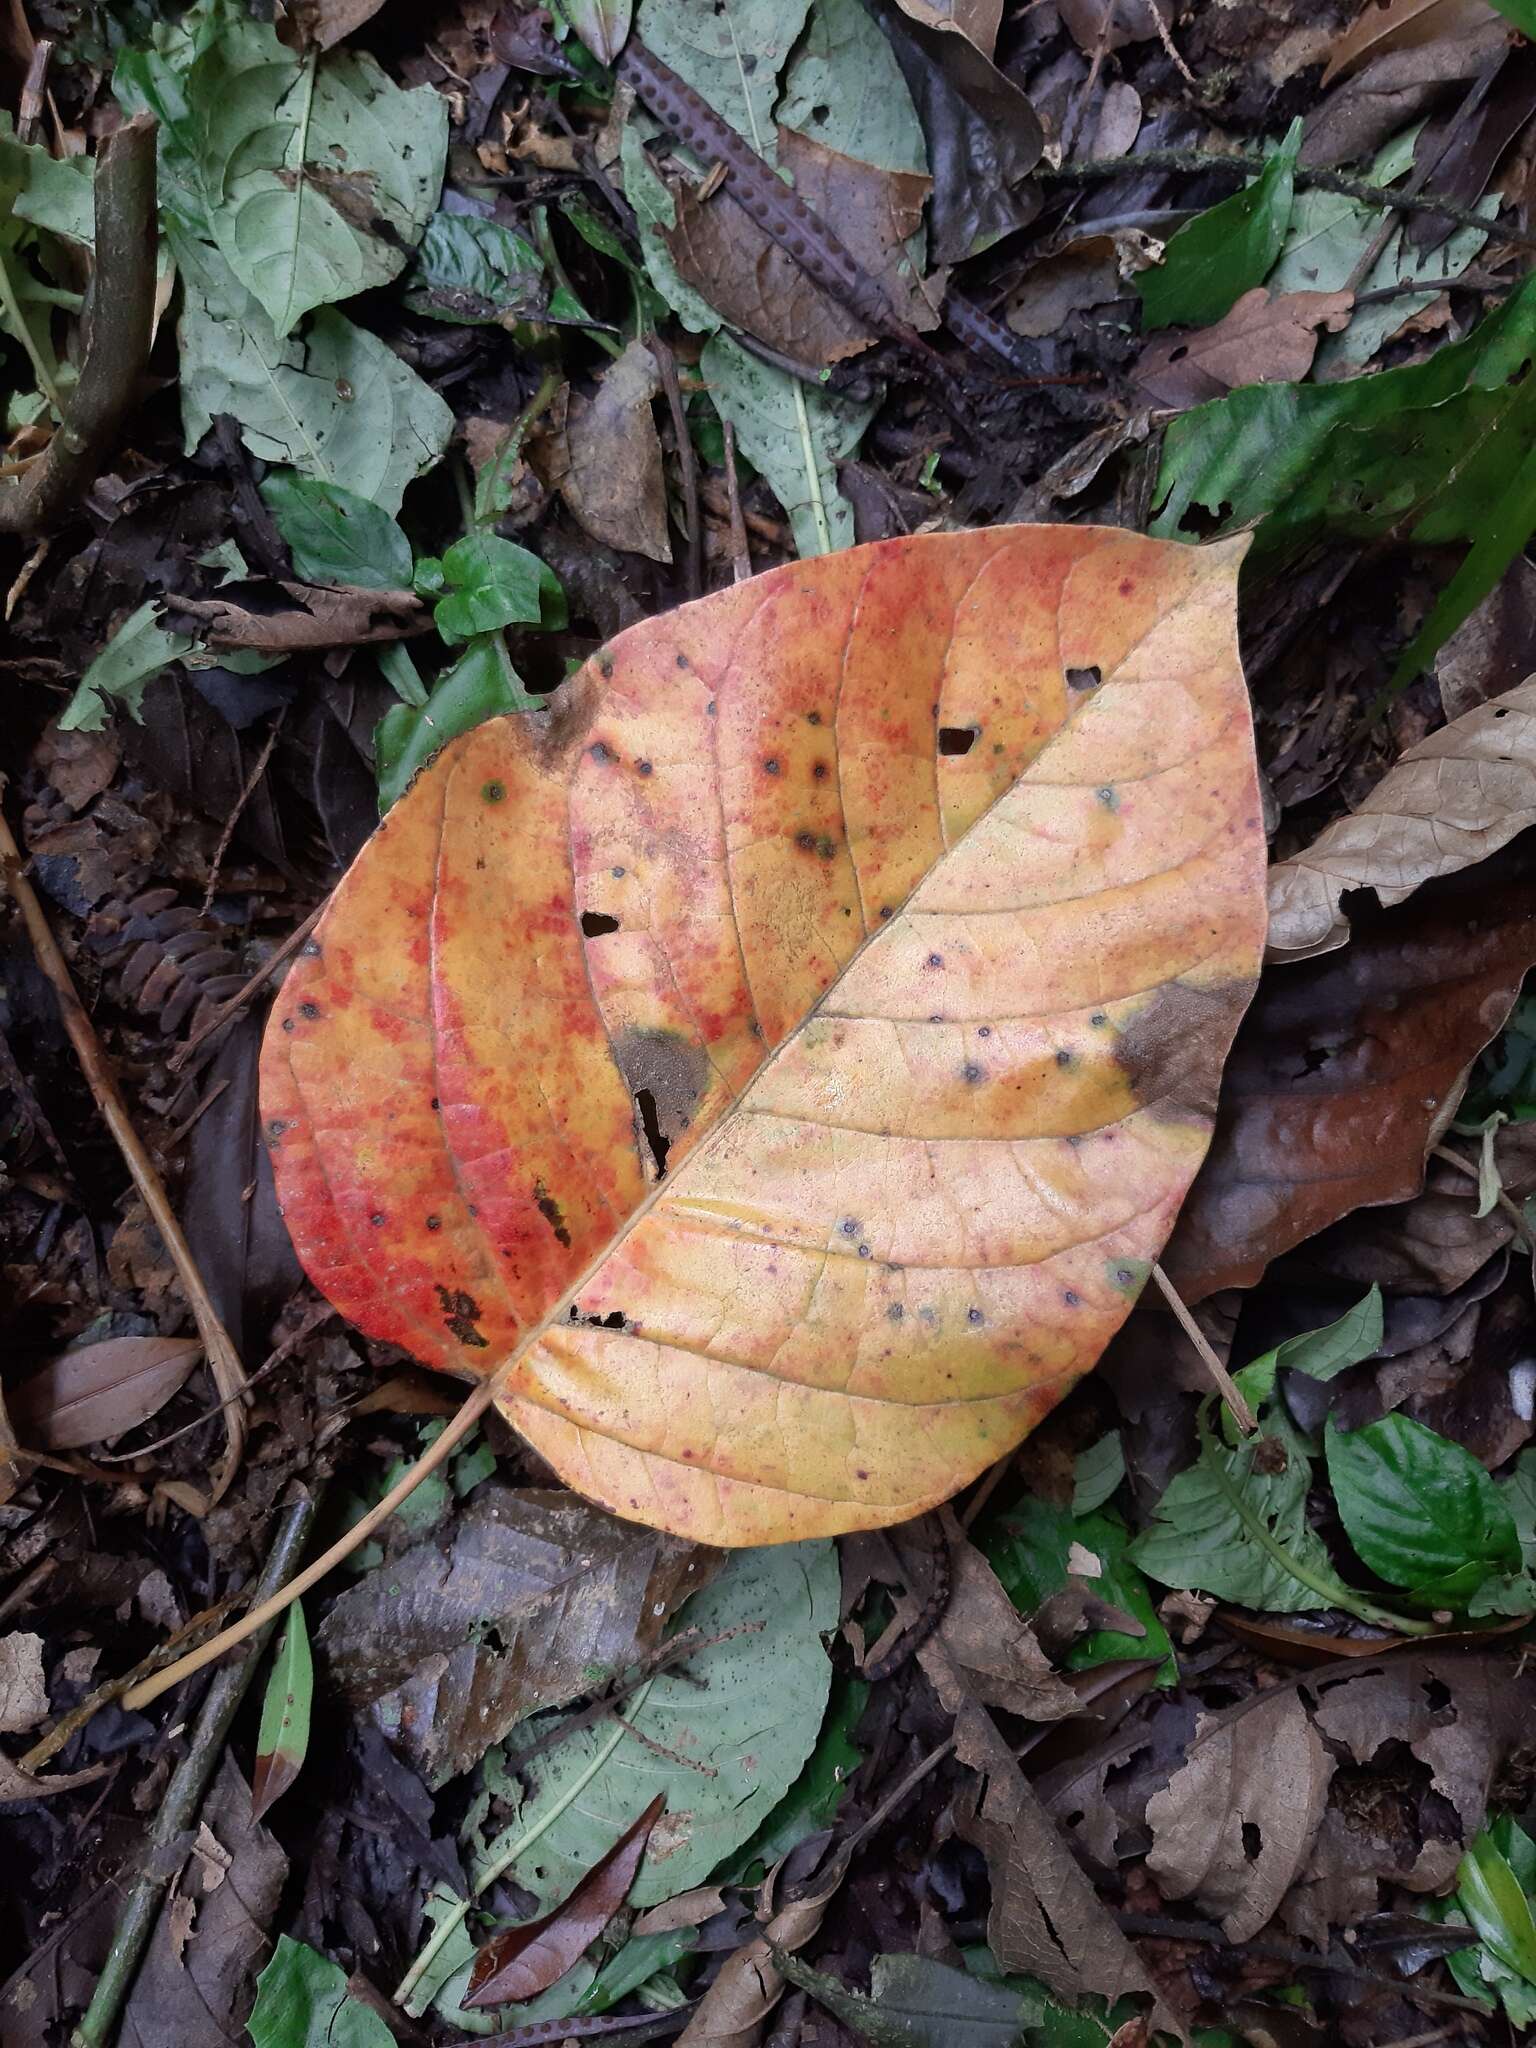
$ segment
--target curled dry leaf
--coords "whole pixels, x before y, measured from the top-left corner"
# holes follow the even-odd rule
[[[1238,385],[1301,381],[1311,369],[1321,329],[1332,332],[1347,325],[1354,298],[1348,291],[1286,293],[1272,298],[1262,285],[1244,294],[1218,323],[1194,334],[1156,339],[1146,348],[1133,374],[1140,394],[1161,405],[1185,409],[1224,395]]]
[[[831,1855],[826,1867],[801,1895],[775,1908],[772,1900],[776,1873],[765,1878],[755,1910],[762,1928],[726,1959],[679,2039],[679,2048],[757,2048],[765,2025],[782,1994],[785,1980],[775,1960],[799,1952],[819,1930],[828,1906],[843,1881],[852,1851],[851,1840]]]
[[[1321,83],[1324,87],[1369,57],[1421,48],[1481,25],[1490,15],[1488,0],[1363,0],[1355,20],[1332,44]]]
[[[1249,1941],[1268,1922],[1305,1863],[1321,1819],[1334,1765],[1296,1692],[1282,1687],[1251,1710],[1197,1734],[1187,1762],[1147,1804],[1146,1815],[1154,1840],[1146,1862],[1165,1898],[1195,1898],[1203,1911],[1218,1916],[1229,1942]]]
[[[1270,1261],[1358,1207],[1409,1200],[1421,1187],[1426,1150],[1452,1120],[1470,1064],[1504,1022],[1536,953],[1536,882],[1520,849],[1513,848],[1478,869],[1427,886],[1410,906],[1361,912],[1346,949],[1267,972],[1228,1062],[1215,1138],[1164,1254],[1163,1265],[1186,1300],[1257,1281]]]
[[[595,398],[570,397],[566,433],[570,464],[559,487],[577,520],[588,533],[608,546],[641,552],[656,561],[670,562],[662,454],[651,406],[662,386],[656,360],[643,342],[634,339],[602,375]]]
[[[181,1388],[204,1353],[199,1338],[129,1336],[102,1340],[62,1351],[9,1393],[12,1418],[28,1443],[55,1452],[113,1439],[149,1419]]]
[[[175,618],[190,617],[208,646],[284,653],[386,641],[428,630],[431,617],[413,592],[338,585],[324,587],[281,581],[275,585],[292,601],[292,607],[263,613],[231,598],[192,599],[178,596],[172,603]]]
[[[1002,0],[896,0],[902,12],[912,20],[929,28],[963,35],[988,59],[992,58],[1002,15]]]
[[[918,1656],[946,1711],[954,1713],[967,1696],[1038,1722],[1064,1718],[1079,1711],[1078,1695],[1054,1672],[1029,1623],[1018,1612],[983,1554],[962,1536],[951,1544],[951,1585],[943,1617],[935,1634],[919,1651]]]
[[[1479,863],[1536,821],[1536,676],[1501,697],[1473,708],[1403,754],[1353,814],[1327,827],[1309,849],[1271,869],[1269,956],[1281,960],[1301,959],[1345,945],[1351,929],[1339,901],[1347,890],[1371,888],[1384,906],[1400,902],[1427,881]]]
[[[314,1279],[362,1328],[450,1371],[503,1372],[502,1411],[570,1485],[622,1514],[710,1542],[750,1545],[900,1522],[945,1498],[1015,1444],[1093,1362],[1139,1292],[1205,1149],[1224,1054],[1250,992],[1263,924],[1263,850],[1248,707],[1232,631],[1239,543],[1199,551],[1105,529],[1052,527],[934,534],[797,563],[629,630],[569,681],[550,710],[492,721],[438,755],[353,866],[283,990],[264,1047],[263,1111],[289,1227]]]
[[[566,1973],[607,1926],[629,1892],[665,1799],[658,1794],[560,1905],[541,1917],[497,1934],[476,1954],[464,2003],[467,2009],[479,2009],[532,1999]]]

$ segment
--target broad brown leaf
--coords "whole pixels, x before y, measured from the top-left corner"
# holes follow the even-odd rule
[[[559,1906],[543,1916],[495,1935],[476,1955],[464,2004],[471,2010],[527,2000],[538,1995],[568,1971],[600,1934],[621,1906],[633,1882],[664,1801],[659,1793]]]
[[[1233,636],[1238,544],[1198,551],[1107,529],[1048,527],[922,536],[796,564],[627,631],[565,686],[551,711],[493,721],[443,752],[398,805],[342,884],[276,1006],[264,1053],[264,1114],[289,1225],[313,1278],[364,1329],[448,1370],[507,1371],[502,1410],[566,1481],[619,1513],[713,1543],[780,1541],[904,1520],[945,1498],[1017,1442],[1096,1358],[1139,1291],[1205,1149],[1223,1057],[1251,990],[1263,929],[1263,853],[1248,707]]]
[[[1450,1122],[1471,1063],[1504,1022],[1527,969],[1536,961],[1536,884],[1521,850],[1427,888],[1397,910],[1362,912],[1346,949],[1267,971],[1228,1060],[1215,1139],[1162,1261],[1186,1300],[1257,1281],[1270,1261],[1359,1207],[1409,1200],[1421,1187],[1426,1151]]]
[[[1321,83],[1324,87],[1369,56],[1413,49],[1456,35],[1469,26],[1478,26],[1493,13],[1486,0],[1363,0],[1355,20],[1332,44]]]
[[[1425,882],[1482,861],[1536,821],[1536,678],[1531,678],[1497,699],[1474,707],[1402,755],[1354,813],[1328,826],[1305,852],[1275,866],[1270,873],[1270,957],[1299,960],[1346,944],[1351,928],[1340,902],[1345,891],[1370,887],[1384,906],[1399,903]]]
[[[28,1442],[56,1452],[118,1437],[152,1417],[184,1384],[204,1354],[197,1337],[129,1336],[102,1340],[59,1352],[9,1394],[11,1415]]]

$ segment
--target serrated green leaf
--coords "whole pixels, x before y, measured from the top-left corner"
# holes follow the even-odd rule
[[[200,0],[175,38],[162,38],[153,54],[135,52],[119,66],[119,97],[151,106],[162,122],[162,157],[173,196],[193,230],[216,244],[235,277],[259,303],[281,341],[307,312],[389,282],[399,273],[437,203],[446,157],[447,103],[429,86],[404,91],[364,52],[346,49],[300,58],[279,41],[272,28],[225,0]]]
[[[423,707],[401,703],[385,713],[374,734],[381,815],[398,799],[418,772],[445,743],[495,716],[534,709],[541,700],[527,693],[494,635],[472,641],[454,664],[437,679]]]
[[[137,721],[145,687],[154,676],[197,644],[189,636],[171,632],[159,624],[163,606],[154,598],[138,606],[87,667],[58,722],[61,731],[100,731],[106,724],[110,703],[121,704]]]
[[[258,1820],[298,1777],[308,1749],[313,1691],[313,1665],[302,1601],[295,1601],[289,1610],[275,1653],[264,1698],[252,1784],[252,1821]]]
[[[272,1957],[258,1978],[256,2000],[247,2026],[254,2048],[394,2048],[394,2037],[381,2018],[348,1993],[346,1976],[336,1964],[305,1944],[281,1934]]]
[[[1189,221],[1169,240],[1161,263],[1137,274],[1134,283],[1143,303],[1144,326],[1149,330],[1174,324],[1209,325],[1220,320],[1243,293],[1262,283],[1281,251],[1291,214],[1295,167],[1302,140],[1302,123],[1297,118],[1261,173],[1244,189]]]
[[[404,293],[405,303],[415,312],[452,324],[476,325],[513,322],[535,316],[544,309],[546,294],[545,263],[527,239],[491,220],[461,213],[437,212],[426,226]]]
[[[405,589],[411,587],[412,557],[411,545],[396,521],[379,505],[340,485],[289,471],[274,471],[260,483],[260,494],[288,547],[297,579],[315,585],[350,585],[376,589]]]
[[[1074,1488],[1071,1511],[1078,1516],[1087,1515],[1105,1504],[1116,1491],[1126,1472],[1122,1441],[1119,1431],[1111,1431],[1077,1456],[1074,1462]]]
[[[1519,1564],[1520,1552],[1514,1520],[1492,1479],[1470,1452],[1411,1419],[1395,1413],[1345,1435],[1330,1419],[1325,1434],[1327,1469],[1340,1519],[1355,1551],[1377,1575],[1432,1605],[1462,1606],[1486,1577]]]
[[[495,534],[475,531],[451,546],[441,558],[440,567],[447,593],[436,602],[433,618],[441,635],[451,643],[520,623],[558,630],[566,623],[565,595],[557,577],[537,555]]]

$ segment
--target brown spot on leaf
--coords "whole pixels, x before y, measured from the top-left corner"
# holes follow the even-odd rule
[[[535,1182],[533,1192],[536,1205],[562,1247],[569,1248],[572,1242],[570,1231],[567,1227],[561,1206],[549,1192],[544,1182],[540,1180]]]
[[[445,1326],[458,1343],[470,1348],[487,1348],[487,1340],[476,1327],[482,1313],[473,1296],[461,1289],[454,1291],[437,1282],[435,1289],[442,1308]]]
[[[657,1178],[665,1172],[667,1151],[688,1127],[709,1078],[709,1060],[703,1048],[675,1031],[637,1027],[621,1033],[614,1046],[615,1058],[636,1106],[637,1135],[651,1155]]]

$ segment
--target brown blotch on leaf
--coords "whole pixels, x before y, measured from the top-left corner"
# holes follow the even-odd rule
[[[452,1290],[437,1282],[435,1288],[443,1312],[445,1327],[458,1342],[469,1348],[487,1348],[488,1341],[477,1328],[481,1312],[473,1296],[463,1290]]]
[[[559,1203],[549,1192],[543,1180],[535,1181],[533,1192],[536,1205],[562,1247],[570,1248],[572,1241],[570,1232],[566,1225],[563,1211]]]
[[[614,1044],[614,1056],[636,1107],[637,1139],[650,1154],[658,1178],[665,1172],[667,1152],[687,1128],[707,1084],[710,1070],[708,1057],[703,1048],[678,1033],[664,1029],[636,1028],[623,1032]]]
[[[1127,1076],[1137,1098],[1156,1115],[1214,1114],[1222,1062],[1211,1053],[1213,1044],[1224,1050],[1249,1001],[1251,990],[1247,983],[1222,984],[1205,990],[1174,981],[1159,988],[1122,1029],[1114,1046],[1114,1057]]]

